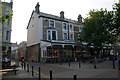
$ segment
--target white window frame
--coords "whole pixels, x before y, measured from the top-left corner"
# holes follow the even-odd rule
[[[50,21],[53,21],[54,23],[54,27],[52,28],[55,28],[55,20],[51,19],[49,19],[49,28],[50,26]]]
[[[67,33],[68,29],[68,24],[66,22],[62,22],[62,27],[63,31],[66,31]],[[63,24],[65,23],[66,25],[66,30],[64,30]]]
[[[73,32],[73,25],[71,24],[69,24],[69,32]],[[70,25],[72,25],[72,30],[70,29]]]
[[[50,31],[50,40],[52,40],[52,31],[55,31],[56,33],[56,40],[58,40],[58,37],[57,30],[52,30],[48,29],[47,32],[47,41],[48,39],[48,31]]]
[[[70,33],[70,40],[74,40],[74,36],[75,35],[71,34]],[[71,35],[72,35],[72,39],[71,36]]]
[[[63,40],[68,40],[68,34],[67,32],[63,32]],[[67,35],[67,39],[64,38],[64,33],[66,33]]]

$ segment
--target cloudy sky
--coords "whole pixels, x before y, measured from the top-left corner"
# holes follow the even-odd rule
[[[112,10],[112,5],[116,2],[118,2],[118,0],[13,0],[13,16],[12,27],[12,31],[11,42],[17,42],[19,43],[23,41],[27,41],[27,29],[26,29],[32,12],[35,8],[35,6],[37,3],[38,1],[40,4],[40,11],[46,13],[52,14],[58,16],[59,16],[60,11],[64,11],[65,13],[65,18],[69,18],[70,20],[70,18],[74,20],[77,20],[78,15],[81,14],[83,18],[87,17],[86,13],[87,15],[91,9],[95,9],[106,8],[109,10]],[[9,1],[11,0],[7,0],[5,1]]]

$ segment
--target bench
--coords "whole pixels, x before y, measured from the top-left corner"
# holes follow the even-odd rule
[[[4,69],[0,70],[0,72],[13,72],[11,71],[15,72],[15,76],[16,75],[16,71],[20,71],[19,70],[18,68],[13,68],[15,69]]]

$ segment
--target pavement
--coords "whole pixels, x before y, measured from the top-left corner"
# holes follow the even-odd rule
[[[115,64],[115,69],[113,69],[112,63],[113,65],[112,61],[106,60],[107,61],[96,63],[96,65],[97,69],[94,69],[94,65],[89,63],[90,62],[82,63],[81,64],[81,68],[78,67],[79,63],[77,62],[71,62],[69,67],[69,63],[68,62],[66,63],[62,63],[62,65],[61,65],[58,63],[53,64],[45,63],[30,62],[26,62],[26,64],[30,64],[29,65],[30,72],[28,74],[27,69],[25,70],[20,64],[22,63],[19,63],[20,67],[19,66],[19,70],[16,75],[12,72],[6,74],[2,76],[3,79],[7,78],[6,80],[9,78],[23,79],[26,79],[31,80],[29,79],[35,80],[33,79],[38,80],[38,76],[39,74],[38,69],[40,66],[41,70],[41,78],[45,78],[49,79],[50,71],[51,68],[52,70],[53,75],[52,73],[54,79],[66,79],[68,78],[69,80],[72,79],[74,74],[76,74],[78,79],[79,78],[81,79],[79,80],[85,79],[83,80],[92,79],[90,80],[98,79],[102,79],[100,80],[106,79],[111,80],[109,79],[114,80],[118,80],[119,77],[120,79],[120,71],[118,71],[118,63],[116,59]],[[31,67],[32,66],[34,66],[34,76],[32,76]],[[18,64],[18,62],[15,63]]]

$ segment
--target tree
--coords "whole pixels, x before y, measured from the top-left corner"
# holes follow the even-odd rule
[[[4,24],[7,23],[7,22],[12,16],[11,12],[8,8],[7,10],[7,14],[3,15],[2,13],[2,9],[4,9],[4,2],[0,2],[0,23]]]
[[[94,9],[90,11],[87,18],[84,19],[84,27],[82,28],[81,37],[84,41],[88,43],[88,45],[95,45],[93,46],[97,49],[98,48],[102,48],[103,46],[103,44],[108,43],[114,43],[116,40],[116,36],[113,17],[114,16],[113,11],[107,11],[107,9],[103,10],[104,9],[98,10],[94,10]]]
[[[115,3],[113,7],[114,12],[115,16],[114,17],[115,23],[116,33],[118,34],[116,34],[119,39],[120,37],[120,0],[119,1],[119,3]]]

